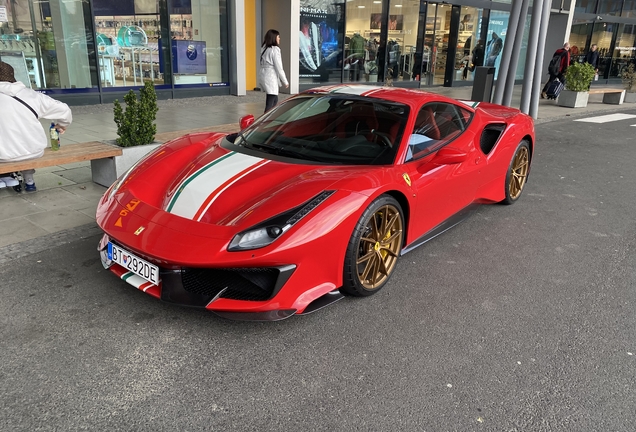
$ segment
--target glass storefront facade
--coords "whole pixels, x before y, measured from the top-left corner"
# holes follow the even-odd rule
[[[229,94],[230,79],[229,37],[230,21],[227,0],[0,0],[0,58],[14,65],[21,81],[35,89],[62,96],[91,95],[106,103],[149,80],[167,97],[183,94]],[[300,89],[325,83],[374,83],[410,87],[471,85],[477,65],[493,66],[498,70],[508,37],[510,1],[491,2],[474,0],[469,5],[414,0],[300,0],[300,14],[298,18],[299,74]],[[601,77],[618,78],[626,65],[636,57],[636,0],[577,0],[570,37],[573,60],[581,60],[592,44],[599,46]],[[522,80],[527,42],[522,41],[515,78]],[[526,38],[531,18],[529,14],[524,25]]]
[[[572,47],[573,61],[584,61],[585,55],[593,44],[598,45],[599,57],[599,76],[606,80],[618,79],[631,62],[636,64],[636,0],[579,0],[575,9],[574,19],[569,41]]]
[[[195,87],[229,87],[227,0],[102,0],[80,1],[50,0],[0,0],[0,37],[0,59],[12,64],[19,80],[32,88],[59,95],[98,94],[112,94],[141,86],[147,81],[153,81],[159,91]]]
[[[300,0],[300,84],[305,88],[322,83],[347,82],[385,84],[410,87],[471,84],[476,66],[490,65],[499,66],[509,19],[509,12],[437,2],[393,0],[347,0],[341,3],[324,0]],[[522,79],[526,45],[524,43],[519,68]]]

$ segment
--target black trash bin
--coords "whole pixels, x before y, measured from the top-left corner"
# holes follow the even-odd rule
[[[492,90],[494,81],[495,67],[487,66],[478,66],[475,70],[471,100],[476,101],[490,102],[492,97]]]

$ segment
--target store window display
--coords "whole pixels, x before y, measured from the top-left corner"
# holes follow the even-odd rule
[[[483,44],[479,47],[479,35],[482,10],[469,7],[461,7],[461,13],[462,19],[461,19],[458,31],[455,68],[457,72],[455,80],[460,79],[466,81],[472,81],[474,76],[474,71],[477,66],[483,66]]]
[[[618,24],[612,23],[596,22],[594,25],[591,42],[597,44],[599,55],[598,65],[599,69],[599,76],[604,77],[616,76],[615,71],[612,71],[612,53],[610,50],[612,40],[615,27]]]
[[[151,81],[156,85],[225,85],[228,81],[226,44],[226,33],[222,30],[227,27],[226,0],[175,0],[170,2],[169,19],[169,31],[164,31],[158,2],[154,0],[93,0],[98,46],[100,73],[103,87],[120,87],[141,86],[146,81]],[[166,73],[167,61],[164,57],[167,49],[172,55],[171,73]],[[170,40],[163,40],[162,35],[170,34]]]
[[[419,74],[414,66],[415,62],[415,51],[419,13],[419,3],[408,3],[397,0],[390,1],[388,18],[382,16],[382,2],[370,0],[353,0],[346,3],[346,30],[344,66],[345,72],[344,81],[385,82],[390,83],[394,81],[412,81]],[[381,39],[384,22],[387,26],[386,33],[386,41]]]
[[[618,30],[614,53],[612,61],[611,77],[621,77],[624,71],[626,71],[630,64],[636,64],[636,25],[630,24],[620,24]]]
[[[90,23],[85,21],[85,17],[90,15],[88,2],[66,2],[58,0],[31,2],[27,0],[0,0],[1,15],[6,17],[6,22],[0,22],[0,58],[14,67],[16,78],[32,89],[72,89],[97,87],[97,81],[94,60],[91,56],[95,48],[92,40]]]

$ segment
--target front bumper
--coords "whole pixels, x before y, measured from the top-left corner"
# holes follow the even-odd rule
[[[103,266],[126,282],[149,295],[167,302],[183,306],[207,309],[223,317],[233,319],[268,321],[284,319],[295,314],[298,310],[292,309],[232,311],[215,308],[215,303],[230,300],[248,303],[250,309],[255,306],[267,304],[277,295],[296,269],[296,265],[287,265],[271,267],[215,268],[167,268],[159,266],[160,281],[159,285],[155,285],[121,266],[109,260],[106,250],[110,237],[105,233],[98,247]]]

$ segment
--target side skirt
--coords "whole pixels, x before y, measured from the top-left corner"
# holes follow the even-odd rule
[[[470,205],[461,210],[457,213],[434,228],[402,249],[401,254],[402,256],[409,252],[429,241],[467,219],[481,204],[470,204]]]

